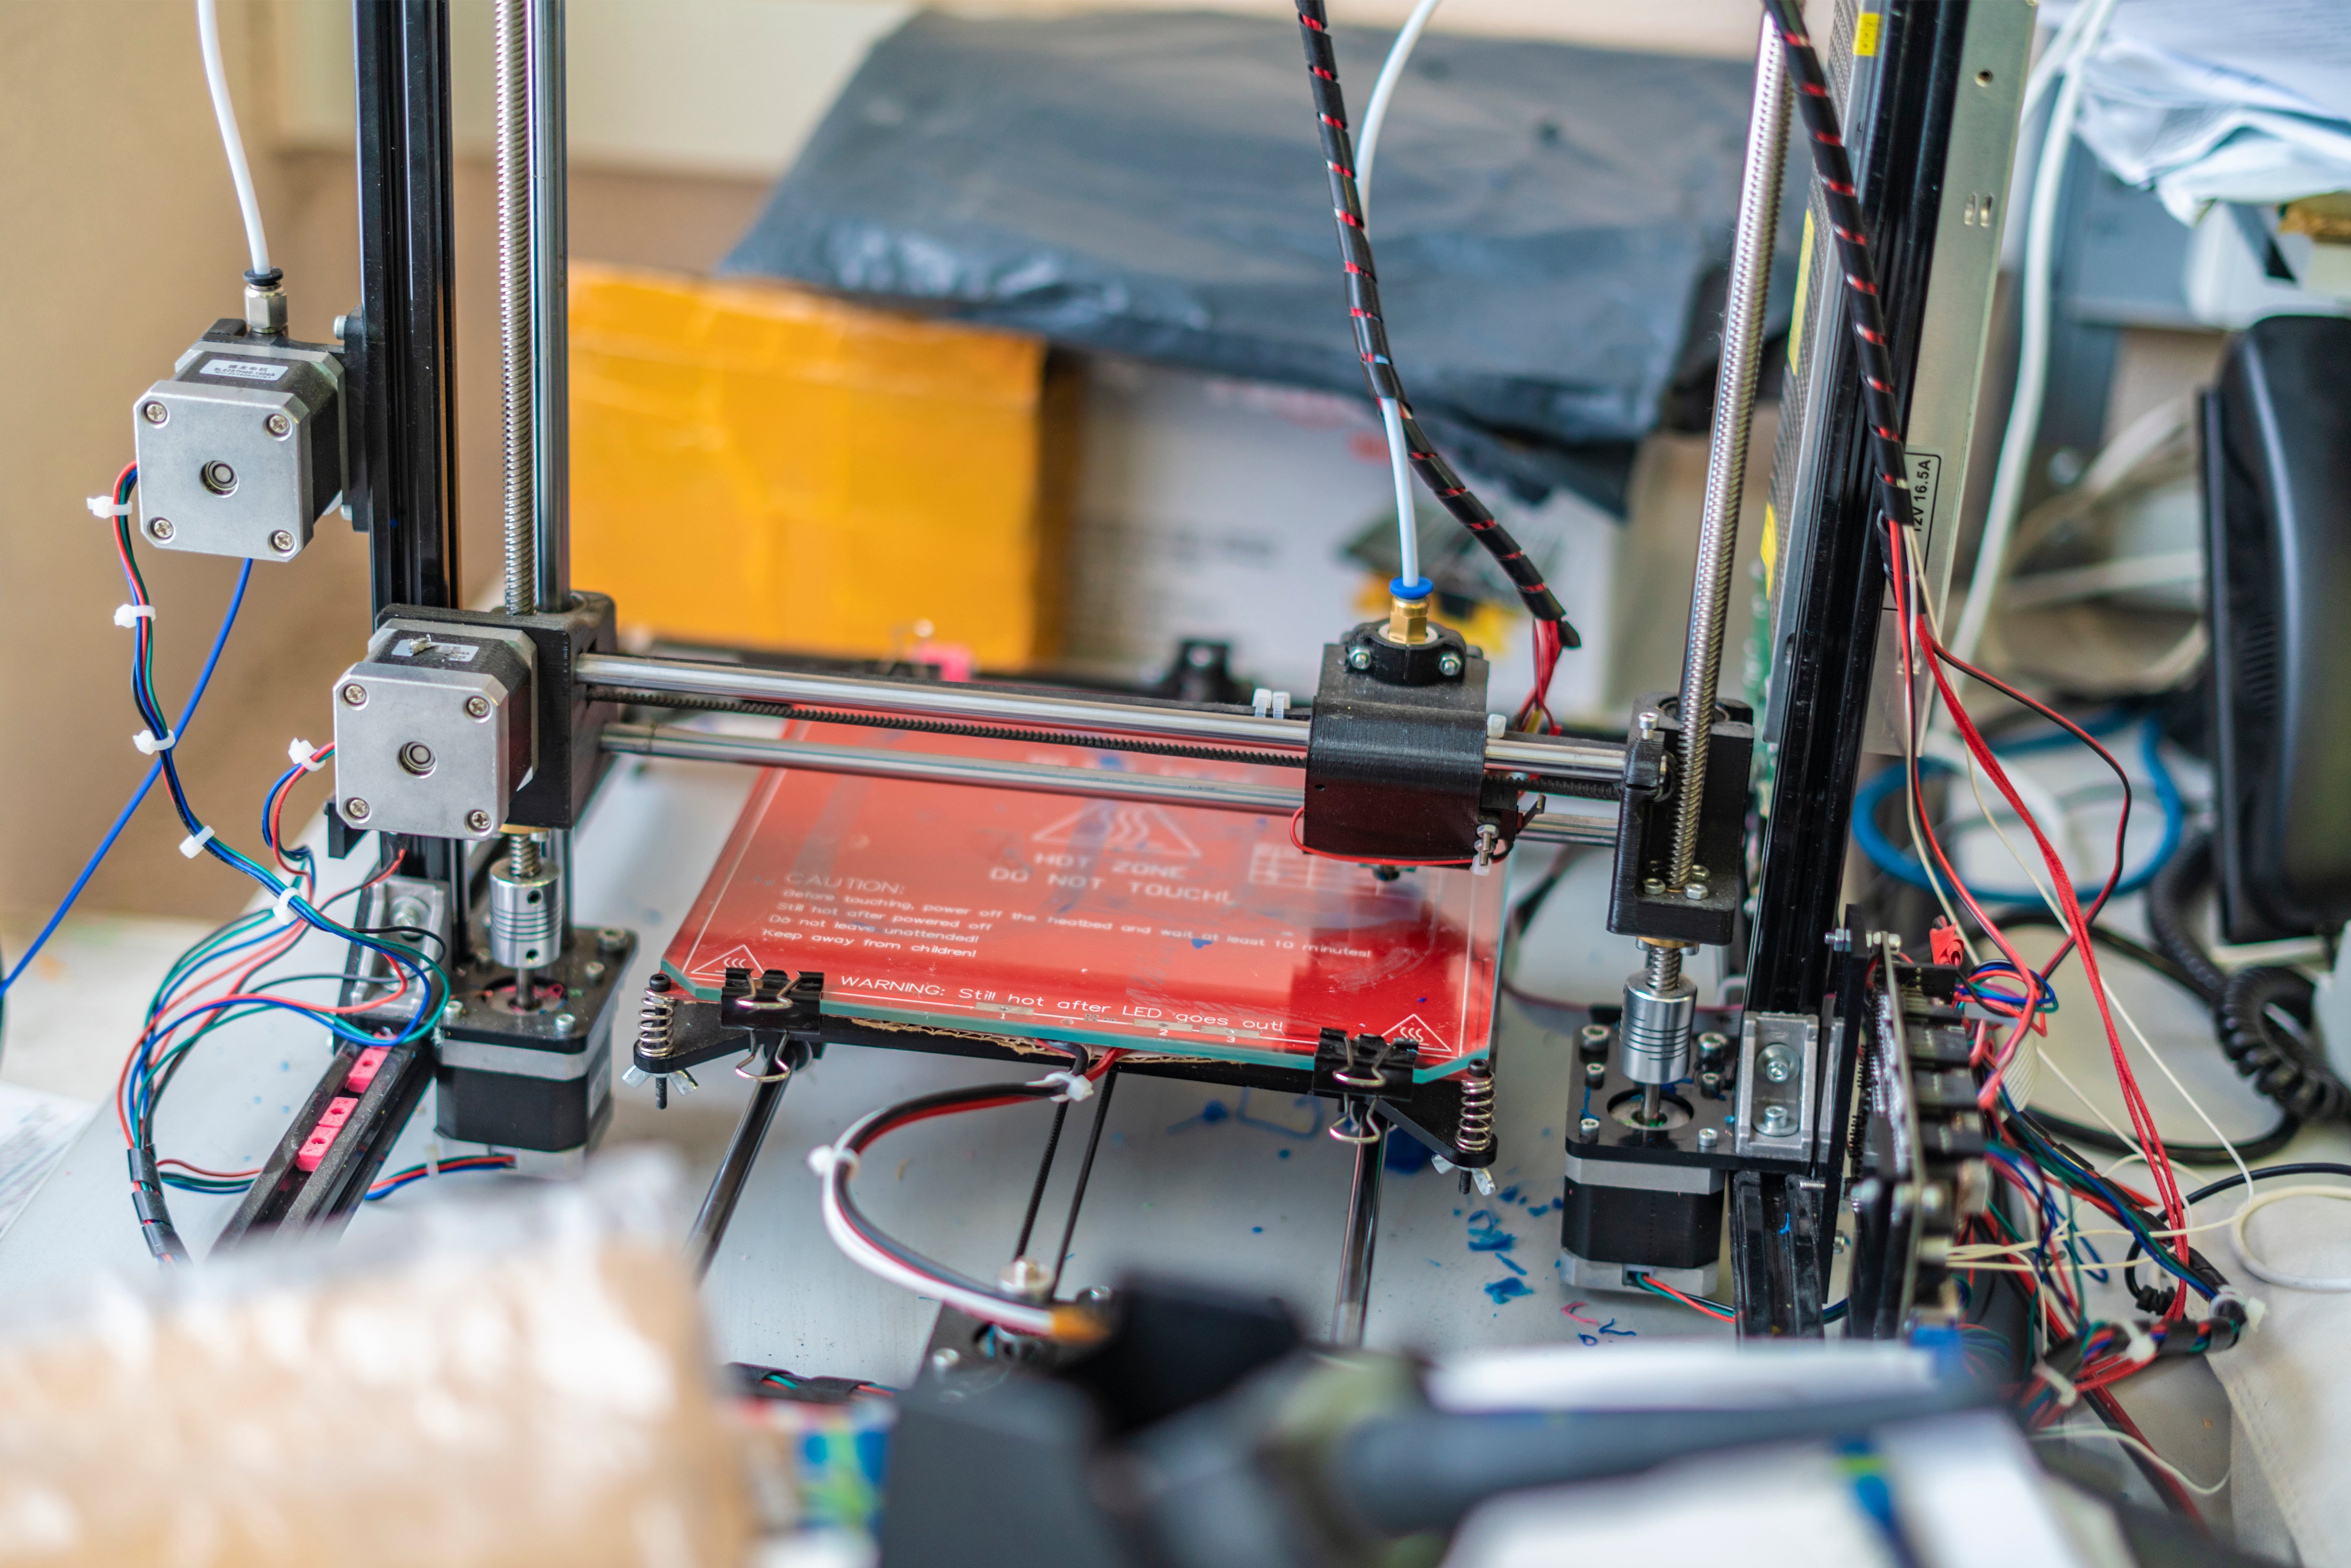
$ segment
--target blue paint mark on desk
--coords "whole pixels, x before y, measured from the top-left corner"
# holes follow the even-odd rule
[[[1482,1288],[1495,1304],[1501,1305],[1513,1300],[1531,1295],[1531,1289],[1519,1278],[1514,1276],[1486,1283]]]

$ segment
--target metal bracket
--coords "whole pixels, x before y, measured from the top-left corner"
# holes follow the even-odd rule
[[[1708,946],[1731,942],[1745,895],[1745,834],[1753,731],[1750,709],[1743,703],[1724,699],[1708,744],[1706,783],[1697,842],[1699,874],[1686,886],[1670,885],[1674,803],[1677,786],[1666,764],[1681,731],[1672,694],[1654,694],[1636,706],[1637,725],[1626,746],[1608,929],[1615,934],[1666,938]]]
[[[1741,1157],[1766,1156],[1808,1161],[1813,1155],[1820,1108],[1818,1020],[1810,1015],[1750,1012],[1742,1019],[1733,1152]]]

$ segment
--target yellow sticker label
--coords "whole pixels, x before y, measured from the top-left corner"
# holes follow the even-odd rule
[[[1771,504],[1767,500],[1764,510],[1763,522],[1759,545],[1759,552],[1765,574],[1767,591],[1776,580],[1776,557],[1778,546],[1775,512]]]
[[[1865,11],[1856,17],[1854,49],[1855,57],[1875,57],[1878,50],[1882,18],[1880,13]]]
[[[1814,245],[1813,216],[1808,205],[1804,217],[1787,353],[1788,368],[1792,372],[1797,370],[1806,319],[1809,277]]]

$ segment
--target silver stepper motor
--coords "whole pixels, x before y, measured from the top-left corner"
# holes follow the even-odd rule
[[[533,971],[551,964],[560,954],[560,935],[558,923],[561,905],[555,870],[542,863],[536,836],[517,833],[509,839],[507,859],[491,869],[488,880],[488,946],[493,962],[516,970],[515,1008],[525,1011],[536,1006]]]
[[[1652,946],[1647,969],[1628,977],[1625,992],[1624,1015],[1618,1039],[1619,1067],[1626,1077],[1646,1088],[1640,1114],[1645,1123],[1656,1123],[1664,1088],[1690,1075],[1691,1039],[1697,993],[1696,984],[1681,973],[1678,949]]]

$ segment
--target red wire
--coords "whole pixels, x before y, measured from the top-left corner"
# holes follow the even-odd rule
[[[1735,1314],[1719,1311],[1644,1273],[1641,1281],[1649,1288],[1670,1297],[1712,1319],[1724,1322],[1735,1321]]]

